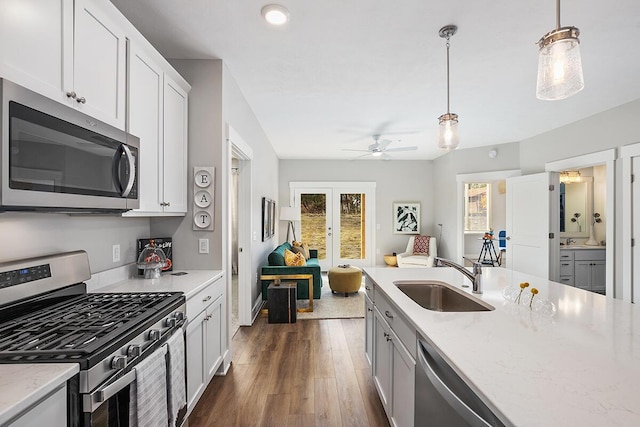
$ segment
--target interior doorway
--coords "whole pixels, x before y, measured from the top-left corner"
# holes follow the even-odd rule
[[[228,181],[229,202],[227,207],[229,220],[228,250],[229,254],[225,268],[228,273],[227,280],[230,336],[234,334],[239,326],[251,326],[253,317],[253,307],[251,272],[252,268],[251,249],[252,241],[251,236],[252,214],[252,162],[253,152],[251,148],[234,129],[227,126],[227,140],[229,144]]]
[[[340,264],[349,264],[361,267],[373,265],[375,259],[373,225],[375,221],[375,183],[312,183],[291,183],[291,205],[301,207],[301,217],[297,237],[318,251],[318,260],[323,271]]]
[[[469,265],[470,261],[477,261],[482,251],[484,242],[482,238],[489,228],[493,228],[494,234],[493,244],[497,255],[500,256],[498,234],[503,229],[508,237],[508,231],[506,227],[506,179],[521,175],[520,170],[504,170],[480,173],[462,174],[456,175],[457,187],[457,243],[456,262]],[[509,265],[508,249],[501,257],[505,258],[500,260],[500,266],[505,267]],[[486,198],[483,205],[481,194],[484,189],[480,186],[474,186],[469,184],[486,184]],[[484,230],[481,225],[483,207],[488,209],[488,217],[484,223]],[[469,207],[470,202],[475,196],[477,203],[475,211]],[[494,265],[498,265],[497,261]]]

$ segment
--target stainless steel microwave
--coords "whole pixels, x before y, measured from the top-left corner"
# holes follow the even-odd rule
[[[139,138],[99,121],[69,106],[59,103],[4,79],[0,79],[1,100],[0,195],[0,211],[109,212],[121,212],[139,207],[138,183],[137,174],[139,159]]]

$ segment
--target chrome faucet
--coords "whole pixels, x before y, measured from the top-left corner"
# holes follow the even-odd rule
[[[472,289],[473,293],[478,294],[483,294],[482,281],[482,264],[478,262],[473,262],[473,268],[472,273],[464,267],[449,260],[439,257],[435,257],[434,261],[436,267],[441,267],[442,265],[451,267],[457,270],[467,277],[471,281],[473,286]]]
[[[575,240],[572,238],[567,238],[566,241],[566,245],[569,246],[573,244],[575,244]]]

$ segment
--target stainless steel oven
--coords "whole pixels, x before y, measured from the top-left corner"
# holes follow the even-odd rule
[[[1,79],[0,129],[1,133],[0,160],[1,167],[0,182],[0,210],[28,210],[73,212],[80,211],[108,211],[121,212],[139,207],[137,170],[140,139],[121,130],[96,120],[69,106],[59,103],[13,83],[5,79]]]
[[[134,384],[139,384],[138,373],[142,370],[148,377],[148,362],[160,361],[161,387],[166,384],[167,398],[167,414],[177,420],[176,425],[181,426],[186,414],[186,397],[175,407],[169,393],[186,390],[184,347],[178,349],[177,354],[171,348],[174,337],[181,345],[186,324],[186,302],[183,294],[175,292],[123,293],[86,293],[86,285],[82,282],[90,277],[88,257],[84,250],[0,263],[0,363],[78,363],[80,372],[67,382],[68,427],[115,427],[128,426],[130,417],[150,409],[137,403]]]

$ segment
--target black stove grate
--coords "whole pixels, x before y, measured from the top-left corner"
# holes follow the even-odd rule
[[[142,293],[98,294],[81,295],[34,312],[28,313],[0,324],[0,361],[15,362],[45,361],[49,362],[79,360],[96,354],[149,321],[156,321],[175,305],[175,301],[183,298],[182,293]]]

